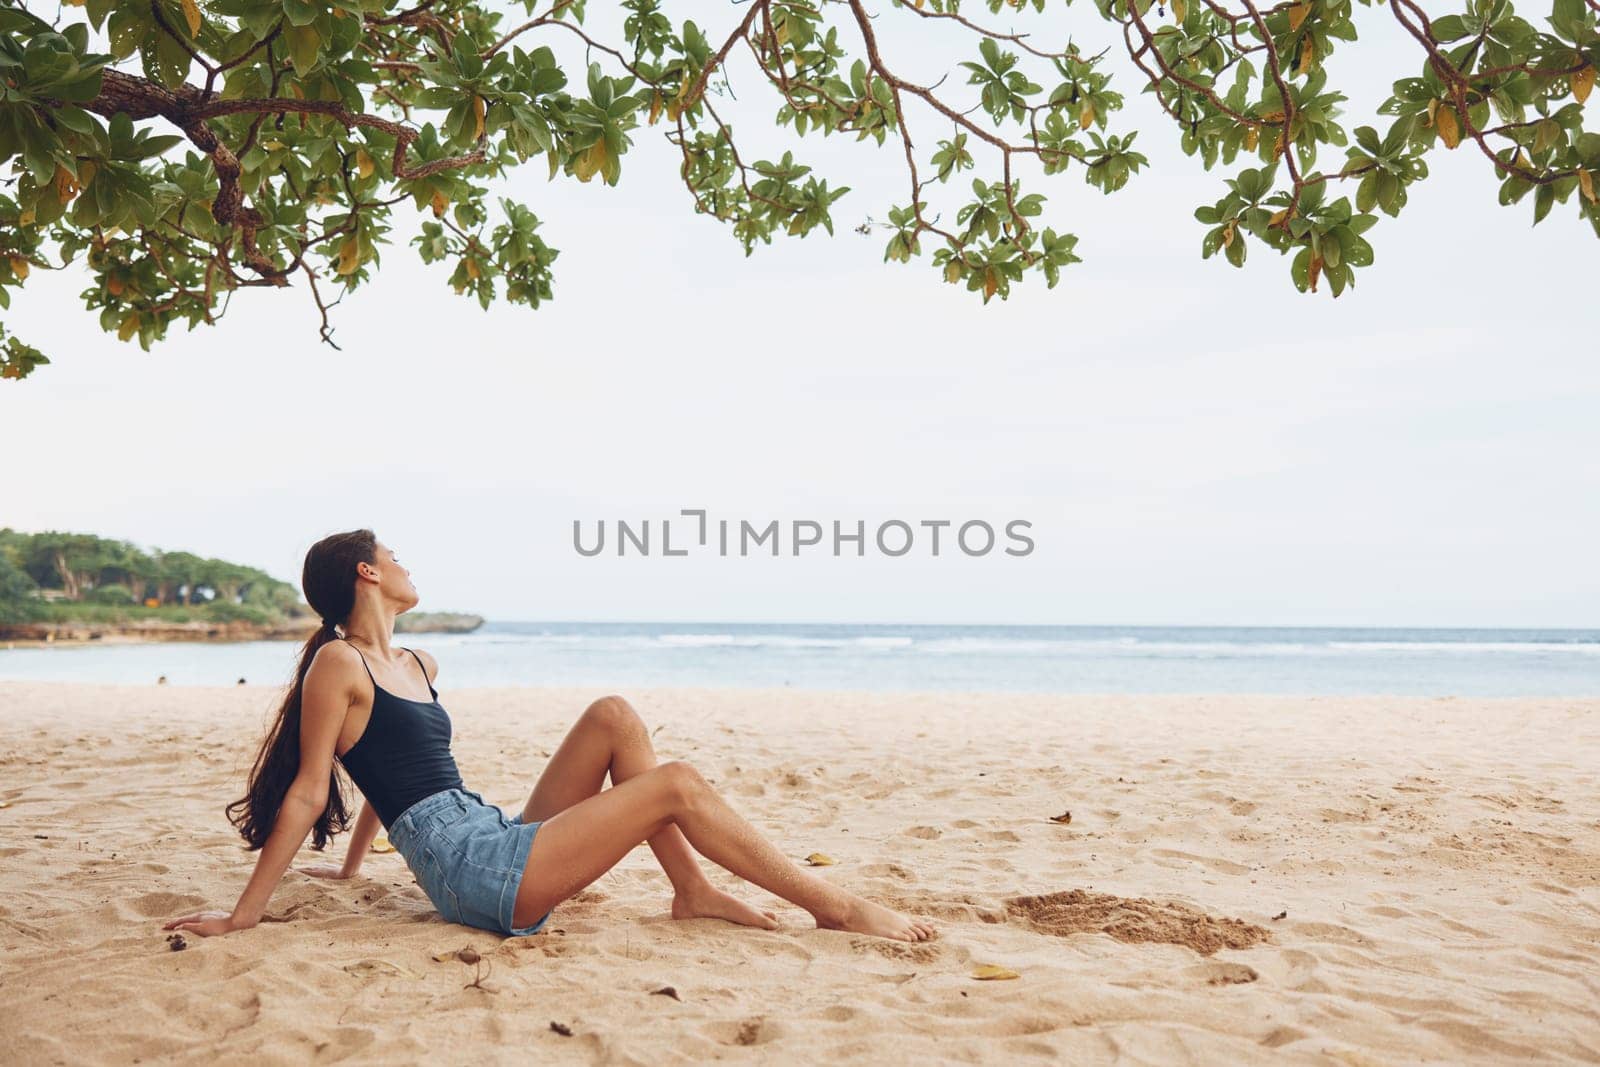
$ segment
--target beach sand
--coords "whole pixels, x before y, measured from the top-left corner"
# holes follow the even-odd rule
[[[395,853],[373,854],[349,882],[287,873],[259,927],[170,950],[162,922],[193,909],[232,908],[256,861],[225,819],[279,692],[262,686],[203,688],[0,682],[0,1060],[10,1063],[605,1062],[1010,1062],[1034,1059],[1162,1064],[1600,1062],[1600,700],[1062,696],[620,688],[652,728],[661,759],[687,758],[789,855],[830,854],[821,877],[938,922],[937,939],[913,945],[815,929],[806,913],[705,863],[714,881],[779,914],[775,933],[669,917],[670,888],[645,845],[554,914],[541,934],[513,939],[443,921]],[[514,815],[572,719],[605,688],[442,690],[466,786]],[[340,862],[346,837],[321,854],[305,847],[296,863]],[[1010,981],[970,977],[986,963],[1018,972]],[[480,963],[434,958],[467,945]]]

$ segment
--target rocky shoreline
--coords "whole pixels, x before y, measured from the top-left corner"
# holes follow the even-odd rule
[[[264,624],[241,620],[194,620],[183,622],[155,619],[102,622],[78,620],[0,624],[0,641],[11,647],[47,646],[95,643],[111,644],[183,641],[224,642],[275,640],[305,641],[321,623],[315,616],[293,618],[274,623]],[[478,629],[485,622],[480,616],[455,613],[419,613],[400,616],[396,623],[396,633],[428,632],[466,633]]]

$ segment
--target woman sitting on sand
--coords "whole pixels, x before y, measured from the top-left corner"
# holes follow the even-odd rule
[[[333,767],[336,758],[365,796],[343,867],[303,867],[307,874],[345,879],[356,874],[381,822],[430,901],[447,920],[519,937],[541,929],[554,906],[587,886],[646,840],[674,887],[673,918],[711,917],[768,929],[777,927],[776,917],[713,887],[698,865],[695,850],[733,873],[807,910],[819,926],[915,942],[933,936],[933,924],[893,912],[798,868],[740,815],[685,761],[658,764],[648,731],[630,705],[617,695],[598,699],[580,715],[541,775],[521,813],[511,819],[464,786],[450,750],[451,721],[437,698],[433,657],[392,646],[394,620],[420,600],[408,572],[369,529],[328,536],[311,547],[303,564],[303,594],[325,623],[304,645],[296,676],[251,770],[247,795],[226,808],[259,860],[232,913],[209,909],[173,919],[162,927],[210,936],[256,926],[278,882],[312,829],[318,851],[349,822]],[[417,691],[416,670],[421,670],[431,701],[400,695]]]

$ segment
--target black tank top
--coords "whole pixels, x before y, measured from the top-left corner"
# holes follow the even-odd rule
[[[428,703],[402,698],[383,689],[375,681],[360,649],[352,645],[361,656],[374,688],[372,714],[361,736],[339,760],[378,815],[386,830],[413,803],[449,788],[465,789],[450,748],[451,722],[430,681],[428,685],[434,699]],[[407,649],[417,660],[427,680],[426,668],[413,650]]]

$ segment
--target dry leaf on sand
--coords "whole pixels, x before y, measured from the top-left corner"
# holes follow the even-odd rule
[[[432,954],[431,959],[440,962],[447,962],[453,960],[458,960],[463,963],[472,964],[478,962],[481,957],[479,953],[470,946],[464,946],[458,949],[447,949]]]

